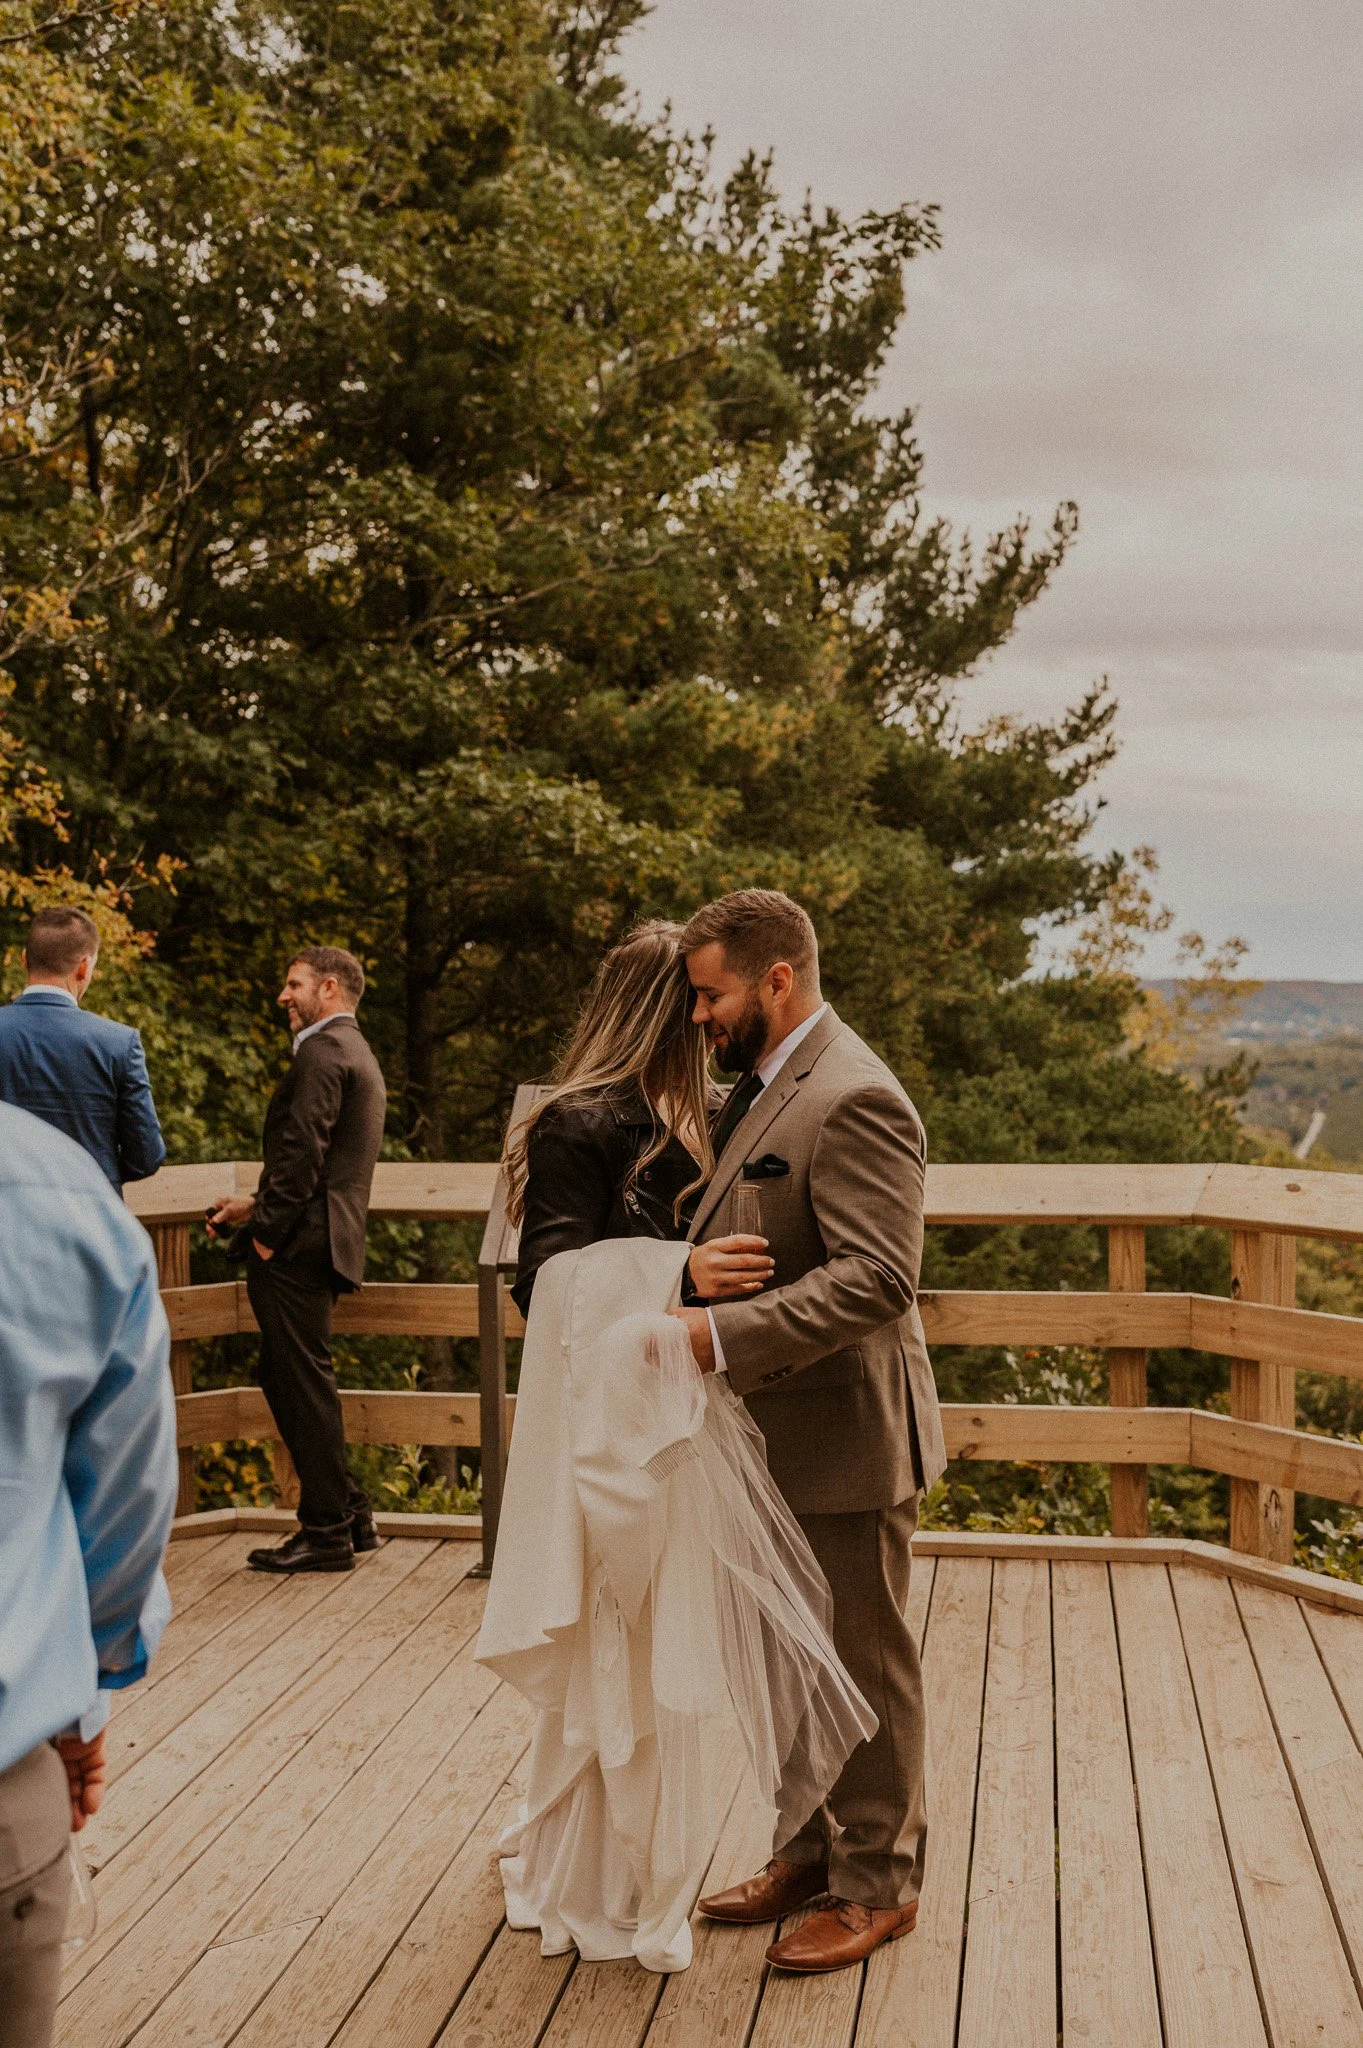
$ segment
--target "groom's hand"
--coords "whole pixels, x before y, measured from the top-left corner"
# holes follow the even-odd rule
[[[689,1334],[693,1355],[701,1372],[706,1373],[715,1371],[716,1362],[709,1318],[704,1309],[692,1307],[678,1307],[667,1312],[685,1324]]]

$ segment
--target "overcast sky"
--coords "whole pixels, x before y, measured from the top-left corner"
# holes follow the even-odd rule
[[[1025,509],[1043,526],[1058,499],[1079,501],[1081,539],[1053,589],[968,690],[971,711],[1049,712],[1106,672],[1120,696],[1123,754],[1105,781],[1096,844],[1154,843],[1180,927],[1250,940],[1249,971],[1265,977],[1363,979],[1363,109],[1363,8],[1357,0],[953,0],[663,0],[626,47],[625,67],[649,110],[670,99],[680,125],[715,128],[721,163],[774,145],[781,190],[853,211],[909,199],[941,202],[945,249],[910,266],[908,320],[883,384],[886,406],[917,405],[930,507],[981,533]]]

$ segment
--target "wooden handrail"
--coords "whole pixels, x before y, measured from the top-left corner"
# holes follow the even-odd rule
[[[929,1290],[919,1297],[927,1341],[936,1346],[1080,1346],[1092,1348],[1189,1349],[1266,1362],[1291,1371],[1312,1371],[1363,1381],[1363,1319],[1201,1295]],[[474,1283],[370,1283],[361,1293],[342,1297],[336,1305],[335,1328],[344,1334],[471,1337],[479,1335],[478,1290]],[[163,1290],[172,1337],[181,1342],[256,1331],[242,1280]],[[519,1337],[525,1330],[517,1309],[506,1302],[506,1336]]]
[[[1339,1241],[1363,1241],[1363,1175],[1320,1173],[1240,1165],[973,1165],[929,1165],[924,1211],[928,1225],[993,1224],[1194,1225],[1313,1236]],[[381,1163],[376,1171],[371,1207],[374,1215],[438,1220],[485,1219],[492,1204],[497,1168],[490,1162]],[[253,1191],[260,1171],[258,1162],[237,1162],[169,1167],[125,1189],[127,1205],[146,1223],[197,1222],[215,1196]]]
[[[1363,1242],[1363,1177],[1236,1166],[942,1166],[929,1168],[925,1218],[932,1225],[1085,1224],[1108,1229],[1110,1292],[925,1291],[919,1300],[926,1332],[933,1346],[1085,1346],[1109,1353],[1110,1407],[949,1404],[943,1420],[950,1457],[1037,1462],[1105,1462],[1112,1468],[1113,1531],[1135,1537],[1146,1528],[1146,1467],[1189,1463],[1231,1478],[1231,1545],[1269,1560],[1290,1560],[1294,1491],[1363,1506],[1363,1445],[1293,1429],[1295,1373],[1323,1372],[1363,1381],[1363,1319],[1297,1309],[1293,1304],[1296,1236]],[[524,1333],[502,1278],[515,1260],[515,1234],[504,1216],[496,1167],[488,1163],[382,1164],[376,1173],[372,1211],[383,1216],[485,1222],[477,1284],[378,1283],[336,1304],[340,1334],[480,1338],[481,1394],[348,1392],[341,1396],[352,1441],[481,1447],[485,1467],[484,1548],[489,1563],[500,1503],[500,1482],[514,1405],[505,1395],[504,1341]],[[129,1205],[153,1229],[171,1332],[182,1458],[182,1512],[190,1505],[192,1445],[235,1437],[272,1437],[274,1427],[263,1398],[253,1387],[188,1394],[192,1342],[255,1330],[244,1282],[188,1286],[189,1226],[218,1194],[252,1190],[260,1170],[252,1161],[172,1168],[126,1190]],[[1159,1224],[1199,1225],[1232,1231],[1233,1298],[1144,1292],[1144,1229]],[[1146,1353],[1171,1347],[1206,1351],[1231,1358],[1231,1416],[1144,1406]]]
[[[1058,1463],[1095,1462],[1131,1467],[1153,1464],[1192,1465],[1237,1479],[1305,1491],[1347,1504],[1363,1507],[1363,1444],[1230,1418],[1196,1409],[1080,1407],[1022,1404],[944,1404],[942,1411],[947,1450],[952,1459]],[[474,1448],[480,1443],[479,1395],[347,1390],[341,1396],[349,1441],[367,1444],[426,1443]],[[178,1442],[184,1447],[238,1437],[269,1438],[274,1426],[263,1394],[252,1386],[185,1395],[177,1401]],[[515,1398],[509,1396],[507,1408],[514,1422]]]

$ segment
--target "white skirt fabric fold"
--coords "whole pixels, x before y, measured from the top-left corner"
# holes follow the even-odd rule
[[[698,1374],[683,1325],[664,1313],[676,1297],[687,1247],[648,1240],[614,1240],[555,1258],[539,1271],[529,1319],[496,1559],[478,1658],[517,1687],[538,1707],[525,1800],[500,1849],[509,1924],[539,1930],[546,1955],[575,1947],[587,1961],[631,1957],[662,1973],[686,1968],[691,1956],[689,1918],[731,1785],[734,1730],[783,1834],[793,1834],[829,1791],[854,1745],[875,1731],[875,1718],[839,1663],[830,1639],[830,1594],[805,1539],[767,1473],[760,1434],[724,1380]]]

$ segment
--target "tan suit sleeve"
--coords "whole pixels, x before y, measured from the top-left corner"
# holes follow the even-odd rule
[[[925,1142],[921,1124],[907,1100],[891,1089],[868,1086],[836,1100],[816,1137],[809,1174],[810,1196],[828,1260],[797,1280],[749,1301],[715,1304],[713,1311],[731,1385],[742,1395],[773,1384],[899,1320],[912,1306],[918,1285],[923,1237]]]

